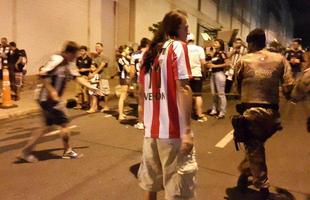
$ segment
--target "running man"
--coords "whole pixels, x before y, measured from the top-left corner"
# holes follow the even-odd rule
[[[32,138],[23,149],[20,157],[24,160],[31,163],[39,161],[33,154],[33,151],[38,141],[47,131],[49,126],[56,125],[60,127],[60,133],[62,137],[64,148],[64,153],[62,157],[66,159],[78,158],[80,155],[73,150],[69,143],[69,134],[68,127],[69,120],[66,112],[66,108],[64,104],[61,100],[67,81],[66,79],[67,75],[73,76],[77,82],[102,96],[102,92],[88,83],[86,79],[82,78],[77,68],[73,63],[77,57],[79,49],[79,46],[75,42],[69,41],[64,46],[64,48],[60,54],[55,54],[51,56],[49,61],[45,65],[40,68],[39,76],[42,81],[43,87],[41,88],[38,100],[39,104],[42,109],[45,120],[46,126],[43,125],[38,129],[33,132]]]

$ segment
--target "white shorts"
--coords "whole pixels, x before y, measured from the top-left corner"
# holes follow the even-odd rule
[[[171,200],[186,200],[195,198],[196,174],[198,168],[195,157],[195,149],[187,156],[181,155],[179,153],[181,143],[181,139],[162,139],[144,138],[142,161],[138,172],[139,184],[143,190],[151,192],[157,192],[164,189],[166,199]]]

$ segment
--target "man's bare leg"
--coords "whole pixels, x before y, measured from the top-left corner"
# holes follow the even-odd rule
[[[62,125],[60,129],[60,134],[62,138],[63,144],[65,151],[72,150],[70,145],[69,142],[69,131],[67,127],[67,125]]]
[[[144,198],[142,199],[147,200],[157,200],[157,193],[155,192],[144,192]]]
[[[201,96],[197,96],[196,98],[195,96],[196,111],[196,112],[199,117],[202,116],[203,112],[202,110],[204,109],[202,109],[203,105],[203,101]]]
[[[40,127],[33,131],[32,134],[31,138],[28,142],[27,144],[23,149],[21,154],[21,158],[27,161],[28,162],[35,162],[39,161],[37,159],[32,153],[39,140],[42,136],[43,135],[48,131],[49,127],[47,127],[42,124],[40,124]]]

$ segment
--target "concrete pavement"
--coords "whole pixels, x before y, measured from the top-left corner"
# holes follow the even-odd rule
[[[36,101],[34,100],[35,96],[34,92],[36,84],[33,80],[22,90],[21,95],[21,99],[18,101],[13,101],[13,103],[17,106],[13,108],[3,109],[0,108],[0,120],[17,118],[24,117],[27,115],[31,115],[40,112],[40,109]],[[64,93],[63,100],[74,98],[76,94],[76,84],[74,81],[70,81],[67,85],[66,89]],[[108,97],[112,99],[114,98],[114,88],[117,84],[117,79],[112,79],[114,80],[110,80],[111,93],[112,94]],[[0,97],[0,104],[2,103],[2,99]]]
[[[142,192],[138,185],[133,172],[137,170],[137,165],[140,161],[143,132],[132,128],[135,121],[135,113],[128,107],[129,119],[121,124],[116,120],[116,113],[112,110],[109,115],[101,113],[87,114],[83,111],[71,110],[70,115],[72,119],[71,126],[77,126],[72,128],[72,142],[76,150],[84,154],[83,158],[76,160],[62,160],[61,156],[63,151],[61,142],[55,134],[46,135],[37,147],[36,154],[41,161],[35,164],[20,163],[16,157],[31,135],[31,131],[38,126],[40,120],[39,115],[21,119],[0,121],[0,175],[2,182],[0,186],[1,199],[6,200],[66,199],[73,200],[133,200],[142,199]],[[266,145],[269,175],[273,193],[282,193],[282,199],[310,200],[310,195],[310,152],[309,148],[310,142],[310,134],[306,132],[305,125],[308,113],[302,104],[296,105],[283,101],[281,105],[281,111],[284,129],[269,140]],[[236,200],[258,200],[256,190],[250,189],[246,194],[242,194],[237,191],[235,186],[238,175],[237,167],[243,156],[243,151],[236,152],[233,143],[229,142],[221,148],[215,146],[232,130],[228,117],[234,113],[233,109],[235,102],[230,101],[227,118],[223,120],[218,120],[211,118],[205,123],[193,122],[199,168],[198,177],[197,200],[219,200],[223,199]],[[207,95],[205,105],[210,106],[210,95]],[[117,102],[113,101],[111,105],[112,109],[116,109]],[[160,192],[159,199],[163,199],[163,192]]]

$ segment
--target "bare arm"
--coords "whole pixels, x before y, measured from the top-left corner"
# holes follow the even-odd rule
[[[76,77],[76,81],[80,84],[95,92],[97,94],[102,96],[103,95],[102,91],[101,91],[97,88],[90,84],[88,80],[82,77]]]
[[[226,68],[230,67],[230,63],[228,59],[225,59],[225,63],[221,64],[211,64],[213,63],[208,64],[208,67],[211,68]]]
[[[201,67],[203,76],[205,76],[207,65],[207,61],[206,63],[205,59],[200,59]]]
[[[43,86],[45,87],[48,92],[49,96],[55,101],[59,101],[60,99],[56,90],[50,83],[50,82],[47,78],[43,78],[45,79],[42,79]]]
[[[181,133],[182,135],[181,141],[182,140],[181,146],[180,153],[185,154],[186,154],[190,153],[193,147],[193,136],[191,128],[191,121],[192,101],[192,93],[191,89],[188,84],[188,80],[179,80],[175,83],[177,83],[177,100],[179,104],[181,113],[184,115],[184,121],[186,128],[185,133]]]
[[[139,103],[138,110],[138,121],[144,123],[144,99],[143,101],[144,95],[144,89],[142,84],[139,85],[138,98]]]
[[[107,64],[108,63],[102,62],[97,68],[94,72],[94,74],[97,74],[105,68],[106,68]]]

